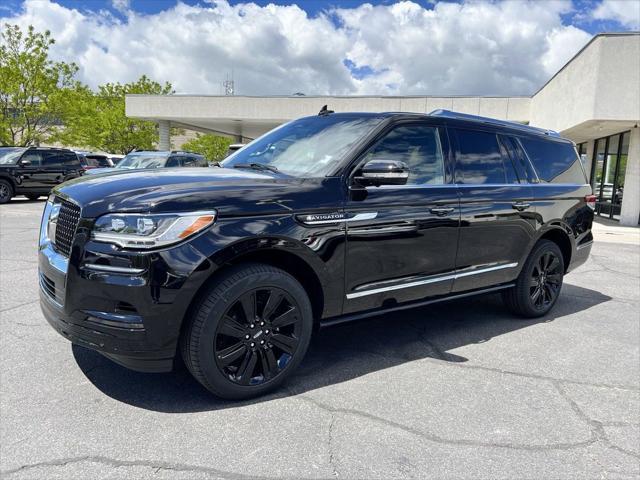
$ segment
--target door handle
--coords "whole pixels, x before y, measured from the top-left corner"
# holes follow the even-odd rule
[[[455,209],[452,207],[435,207],[430,209],[430,212],[438,216],[443,216],[453,212]]]
[[[512,204],[512,208],[519,211],[523,211],[529,208],[530,208],[531,205],[529,203],[523,202],[516,202]]]

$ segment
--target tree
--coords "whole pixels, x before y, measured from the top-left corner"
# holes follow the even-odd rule
[[[229,146],[232,142],[232,140],[228,138],[210,134],[197,134],[196,138],[189,140],[182,145],[182,149],[198,153],[204,155],[208,161],[213,162],[222,160],[225,156]]]
[[[36,32],[32,26],[28,27],[26,34],[16,25],[6,24],[0,34],[0,144],[27,146],[36,144],[49,138],[59,127],[64,120],[64,97],[82,87],[74,78],[79,68],[73,63],[55,62],[49,59],[49,47],[55,43],[48,30],[43,33]]]
[[[74,95],[69,95],[68,107],[69,111],[66,117],[66,129],[57,137],[59,141],[68,144],[93,148],[113,153],[127,154],[135,149],[153,149],[158,141],[158,126],[153,122],[129,118],[125,114],[125,94],[145,94],[164,95],[173,93],[171,84],[167,83],[163,85],[150,79],[144,75],[135,82],[125,84],[115,83],[109,83],[99,86],[98,92],[94,93],[87,89],[78,89]]]

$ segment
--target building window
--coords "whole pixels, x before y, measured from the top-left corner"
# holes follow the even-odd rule
[[[584,143],[581,143],[576,146],[578,153],[580,159],[583,166],[586,168],[587,164],[587,142],[582,142]]]
[[[618,220],[620,213],[624,190],[626,168],[629,146],[630,132],[624,132],[596,140],[595,144],[591,175],[591,183],[597,199],[596,204],[596,214]]]

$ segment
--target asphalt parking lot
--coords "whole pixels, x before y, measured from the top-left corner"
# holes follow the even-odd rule
[[[636,478],[640,475],[640,250],[634,238],[599,235],[588,263],[566,277],[561,298],[550,316],[530,322],[511,318],[496,295],[375,318],[368,321],[323,330],[316,338],[298,374],[279,393],[249,402],[231,404],[212,397],[182,369],[170,374],[143,374],[127,371],[93,352],[71,345],[47,325],[38,306],[36,241],[43,201],[16,200],[0,207],[0,477],[9,479],[138,478],[338,478],[361,479],[426,478]]]

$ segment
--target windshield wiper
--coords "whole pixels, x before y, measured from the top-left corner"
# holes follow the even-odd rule
[[[233,165],[233,168],[245,168],[263,171],[266,170],[276,173],[279,170],[274,166],[260,163],[254,162],[250,163],[244,163]]]

